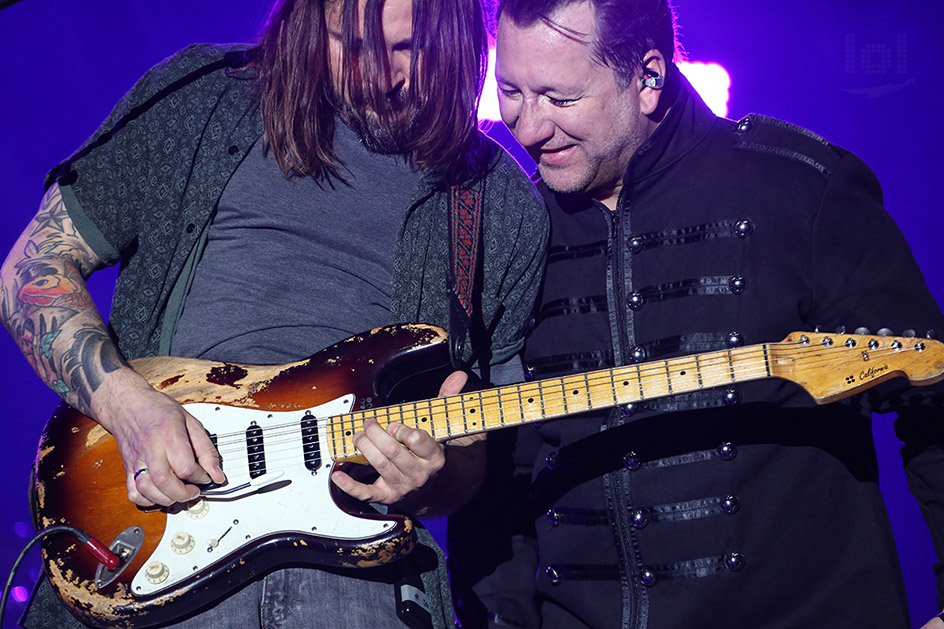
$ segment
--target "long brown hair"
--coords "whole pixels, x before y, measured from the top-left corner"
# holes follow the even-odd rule
[[[359,0],[276,0],[252,60],[258,74],[267,147],[286,176],[313,176],[320,179],[338,176],[339,159],[333,149],[335,117],[343,103],[338,102],[330,72],[326,7],[341,2],[344,56],[341,83],[355,116],[364,116],[366,111],[374,112],[382,124],[395,124],[394,118],[410,120],[411,126],[404,148],[417,167],[435,169],[442,179],[452,184],[471,175],[479,149],[476,128],[476,110],[487,63],[487,39],[481,0],[413,0],[413,52],[410,73],[410,85],[402,112],[392,115],[385,106],[387,96],[378,81],[357,81],[354,76],[370,77],[383,76],[388,62],[380,18],[384,0],[365,0],[363,26],[363,47],[354,55],[351,47],[357,36]]]

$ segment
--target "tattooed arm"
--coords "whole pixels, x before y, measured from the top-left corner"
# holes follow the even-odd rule
[[[116,438],[125,467],[129,499],[142,506],[167,505],[192,499],[200,492],[193,484],[225,481],[216,451],[201,424],[171,398],[151,388],[143,377],[134,372],[122,357],[89,295],[85,280],[104,265],[75,228],[67,212],[58,186],[53,184],[44,197],[38,213],[19,238],[0,269],[0,317],[37,374],[70,405],[96,420]],[[135,470],[149,470],[135,478]]]

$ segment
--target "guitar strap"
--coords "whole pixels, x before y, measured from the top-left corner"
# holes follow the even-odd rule
[[[453,368],[458,369],[466,368],[477,357],[481,369],[487,370],[490,357],[488,334],[481,315],[481,293],[482,217],[484,177],[468,187],[454,186],[450,187],[449,214],[450,248],[451,268],[449,304],[449,340],[450,357]],[[474,358],[468,362],[463,359],[467,334],[472,346]],[[481,373],[482,378],[487,379],[487,373]]]

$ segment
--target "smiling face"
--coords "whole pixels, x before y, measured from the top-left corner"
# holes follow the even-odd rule
[[[634,79],[626,89],[620,89],[613,70],[597,61],[592,54],[591,40],[594,29],[594,12],[588,1],[567,5],[551,15],[528,26],[521,26],[504,16],[499,19],[496,48],[496,75],[502,120],[536,161],[543,179],[551,189],[560,192],[585,192],[614,210],[625,170],[634,152],[656,128],[657,123],[649,119],[658,102],[658,93],[641,86],[640,79]]]

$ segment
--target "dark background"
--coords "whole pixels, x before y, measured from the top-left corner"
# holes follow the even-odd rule
[[[944,229],[942,180],[944,175],[940,160],[942,80],[940,43],[944,35],[944,3],[939,0],[903,0],[893,3],[868,0],[676,0],[683,42],[692,60],[720,62],[732,75],[731,118],[755,112],[779,117],[811,129],[862,156],[884,184],[887,207],[906,234],[938,300],[944,303],[944,280],[938,242]],[[188,43],[244,41],[254,36],[268,9],[268,0],[24,0],[0,13],[0,255],[8,250],[39,204],[44,173],[76,148],[96,127],[117,100],[147,68]],[[58,399],[38,381],[8,336],[0,335],[0,394],[4,430],[0,445],[0,566],[5,573],[31,533],[26,499],[29,470],[40,430]],[[927,529],[906,488],[890,417],[878,416],[874,422],[885,494],[909,591],[914,627],[938,610],[931,567],[935,557]],[[106,309],[114,273],[108,270],[91,279],[95,299]],[[29,587],[39,572],[38,552],[34,550],[16,578],[16,586]],[[7,627],[23,608],[15,599],[8,611]]]

